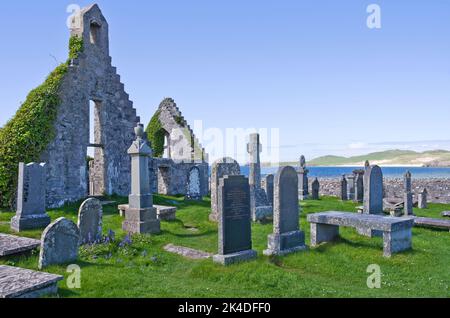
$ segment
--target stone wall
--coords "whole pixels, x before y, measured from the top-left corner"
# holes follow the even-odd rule
[[[133,129],[140,120],[126,92],[115,67],[110,64],[112,60],[109,53],[108,24],[97,5],[93,5],[81,11],[81,23],[78,28],[71,29],[71,36],[78,36],[83,38],[84,50],[77,59],[73,60],[63,81],[59,94],[61,102],[59,109],[55,126],[56,136],[40,159],[47,164],[47,207],[58,207],[67,202],[78,200],[85,197],[89,194],[89,180],[88,166],[86,160],[88,147],[91,146],[90,139],[90,101],[95,102],[95,144],[96,148],[95,153],[94,173],[96,182],[94,186],[96,194],[117,194],[127,196],[130,191],[130,161],[127,151],[134,139]]]
[[[428,191],[428,200],[429,202],[450,204],[450,179],[440,178],[414,179],[413,175],[412,184],[412,190],[414,197],[414,201],[416,201],[420,192],[426,187]],[[392,198],[394,197],[403,199],[404,191],[403,178],[384,178],[385,196]],[[320,195],[335,196],[339,196],[340,190],[340,178],[319,178],[320,186]],[[310,178],[310,183],[312,184],[314,178]]]

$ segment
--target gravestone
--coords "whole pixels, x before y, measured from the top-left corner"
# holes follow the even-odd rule
[[[269,174],[264,177],[264,189],[267,195],[268,202],[272,207],[273,205],[274,187],[274,176],[273,174]]]
[[[79,209],[78,220],[78,226],[80,233],[80,245],[94,243],[100,241],[102,237],[102,218],[103,210],[102,205],[100,201],[94,198],[90,198],[83,202]]]
[[[298,175],[296,171],[293,167],[288,166],[280,168],[275,178],[274,193],[274,227],[273,234],[268,236],[268,249],[264,251],[264,255],[283,255],[299,251],[306,249],[304,232],[299,230],[299,211],[298,188]]]
[[[320,193],[319,195],[320,189],[320,184],[317,177],[315,179],[312,184],[312,199],[315,200],[319,200],[320,198]]]
[[[21,237],[10,235],[0,233],[0,257],[30,252],[31,251],[38,248],[40,245],[40,241],[38,240]]]
[[[233,158],[225,157],[214,162],[211,168],[211,178],[210,182],[211,200],[211,213],[209,216],[210,221],[217,222],[219,217],[218,202],[218,192],[219,180],[225,176],[240,175],[240,167],[238,163]]]
[[[45,229],[42,235],[39,260],[39,269],[42,269],[51,265],[66,264],[77,260],[78,256],[78,250],[80,238],[79,230],[75,223],[65,218],[59,218]]]
[[[45,200],[46,194],[46,163],[31,163],[26,165],[20,162],[19,167],[18,178],[17,209],[16,214],[11,220],[11,229],[14,231],[19,232],[27,230],[44,228],[52,222],[46,212],[46,204]]]
[[[421,209],[427,209],[428,205],[427,199],[428,193],[426,188],[424,188],[422,192],[419,193],[418,202],[418,208]]]
[[[354,171],[355,179],[355,191],[354,202],[358,203],[362,203],[364,198],[364,170],[356,170]]]
[[[202,199],[201,191],[200,178],[200,169],[197,167],[193,167],[189,172],[188,182],[187,187],[187,193],[186,198],[187,200],[196,201],[201,201]]]
[[[343,175],[341,180],[340,183],[340,199],[344,201],[346,201],[348,200],[347,185],[347,181],[345,175]]]
[[[308,199],[309,195],[309,186],[308,175],[309,171],[306,167],[306,160],[303,154],[300,158],[300,167],[298,173],[298,179],[299,185],[298,183],[299,193],[299,198],[300,200],[304,200]]]
[[[355,177],[353,174],[347,176],[347,199],[351,201],[353,201],[355,197]]]
[[[250,188],[248,179],[243,176],[225,176],[219,180],[218,195],[219,221],[219,245],[218,254],[213,257],[214,262],[227,265],[256,258],[257,254],[252,248],[251,225],[250,196]]]
[[[250,198],[252,220],[256,222],[256,221],[260,221],[272,216],[273,214],[273,209],[268,200],[267,194],[261,186],[261,178],[260,155],[262,151],[262,146],[260,143],[260,138],[259,134],[250,134],[250,141],[247,146],[247,151],[250,155],[249,172]]]
[[[413,212],[413,205],[414,205],[413,201],[412,186],[412,182],[411,175],[410,171],[407,171],[404,176],[404,214],[405,216],[409,216],[414,215]]]
[[[376,165],[367,167],[364,176],[364,208],[363,213],[368,214],[374,214],[383,215],[383,176],[382,171],[380,167]]]
[[[136,139],[127,152],[131,157],[131,193],[129,196],[129,206],[125,213],[125,220],[122,225],[124,231],[132,234],[141,233],[139,234],[149,233],[151,234],[160,233],[160,221],[157,217],[157,211],[153,204],[153,198],[150,187],[150,182],[148,165],[149,159],[152,155],[152,151],[144,137],[144,127],[140,123],[135,129]]]

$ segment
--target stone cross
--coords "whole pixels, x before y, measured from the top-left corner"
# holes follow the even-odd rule
[[[26,165],[20,162],[19,167],[17,197],[17,207],[16,214],[11,220],[11,230],[18,232],[28,230],[44,228],[50,224],[50,218],[46,212],[46,163],[31,163]]]
[[[257,254],[252,248],[251,222],[250,207],[250,188],[248,179],[243,176],[225,176],[220,179],[218,188],[219,226],[219,243],[218,254],[213,257],[214,262],[227,265],[256,258]]]
[[[274,221],[273,234],[268,236],[268,248],[264,252],[265,255],[284,255],[306,249],[304,232],[299,230],[299,215],[300,213],[298,195],[298,176],[296,171],[293,167],[287,166],[279,169],[275,178],[274,193]]]
[[[260,158],[260,154],[262,151],[262,146],[260,143],[260,134],[250,134],[250,141],[247,145],[247,151],[250,156],[250,162],[249,166],[250,170],[249,175],[249,181],[250,187],[254,187],[258,189],[261,188],[261,177]]]
[[[363,213],[368,214],[374,214],[383,215],[383,176],[382,171],[380,167],[376,165],[366,168],[364,176],[364,208]]]
[[[225,176],[240,175],[240,166],[237,161],[229,157],[225,157],[218,160],[213,163],[211,169],[210,189],[211,193],[211,213],[209,216],[210,221],[217,222],[219,215],[218,196],[218,192],[219,180]]]
[[[299,186],[298,184],[299,192],[299,198],[300,200],[304,200],[308,199],[309,195],[309,186],[308,175],[309,171],[306,167],[306,161],[305,156],[302,155],[300,158],[300,165],[298,173]]]
[[[95,243],[100,241],[102,237],[102,220],[103,210],[101,202],[97,199],[93,198],[90,198],[83,202],[79,209],[78,220],[78,226],[80,233],[80,245]]]
[[[131,157],[131,193],[129,196],[129,206],[125,214],[125,220],[122,226],[124,231],[132,234],[139,233],[160,233],[160,222],[157,218],[157,210],[153,206],[153,198],[150,187],[149,170],[149,158],[153,153],[147,142],[143,137],[144,133],[143,125],[139,124],[135,129],[136,139],[127,152]]]
[[[319,200],[320,196],[319,194],[320,190],[320,184],[317,177],[315,179],[312,184],[312,199],[315,200]]]
[[[42,235],[39,262],[39,270],[51,265],[70,263],[77,260],[80,237],[78,228],[75,223],[65,218],[59,218],[45,229]]]
[[[413,212],[413,202],[412,185],[411,172],[407,171],[404,176],[404,214],[405,216],[409,216],[414,215]]]
[[[418,208],[421,209],[427,209],[428,205],[427,199],[428,193],[426,188],[424,188],[422,192],[419,193],[418,202]]]
[[[343,201],[347,201],[348,199],[348,195],[347,191],[348,189],[347,180],[344,174],[340,182],[340,189],[341,187],[340,195],[340,199]]]

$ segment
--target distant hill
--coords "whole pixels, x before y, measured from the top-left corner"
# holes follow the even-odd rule
[[[312,166],[338,166],[343,165],[360,166],[364,165],[365,161],[369,160],[371,164],[377,164],[383,166],[393,166],[398,165],[415,166],[450,167],[450,151],[442,150],[437,150],[421,152],[398,150],[388,150],[390,151],[377,152],[365,155],[352,157],[326,156],[320,157],[307,162],[307,165]]]

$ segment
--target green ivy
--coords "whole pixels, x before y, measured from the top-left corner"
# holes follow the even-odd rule
[[[180,116],[176,116],[175,119],[176,123],[182,127],[184,127],[184,121],[182,117]]]
[[[160,116],[160,111],[157,111],[152,118],[146,129],[146,131],[148,138],[151,143],[152,148],[153,152],[153,156],[161,159],[164,153],[165,131],[163,127],[159,118]]]
[[[29,93],[26,100],[21,106],[12,119],[8,121],[4,127],[0,129],[0,206],[6,207],[13,204],[17,186],[17,174],[19,162],[38,162],[41,156],[55,136],[54,124],[57,117],[57,112],[60,101],[58,93],[63,79],[68,70],[70,59],[67,62],[60,65],[48,76],[44,83]],[[72,37],[69,42],[69,54],[70,58],[76,58],[83,48],[83,44],[82,40],[76,37]]]

